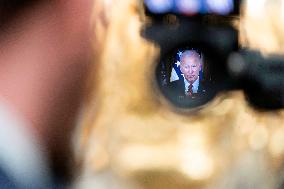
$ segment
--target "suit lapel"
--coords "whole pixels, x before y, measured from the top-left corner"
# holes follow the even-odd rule
[[[178,82],[178,88],[181,89],[180,94],[185,95],[183,96],[187,95],[185,93],[185,84],[183,79],[180,79]]]

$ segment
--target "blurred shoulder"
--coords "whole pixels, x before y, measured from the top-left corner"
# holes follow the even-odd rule
[[[13,181],[4,170],[4,168],[3,170],[0,166],[0,188],[3,189],[20,189],[18,188],[17,188],[15,182],[13,182]]]

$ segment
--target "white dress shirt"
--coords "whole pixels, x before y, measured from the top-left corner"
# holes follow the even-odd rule
[[[199,83],[199,76],[196,81],[192,84],[193,88],[192,86],[192,92],[194,93],[198,93]],[[188,92],[188,88],[190,84],[186,79],[184,76],[185,75],[183,75],[185,87],[185,94],[189,93]]]

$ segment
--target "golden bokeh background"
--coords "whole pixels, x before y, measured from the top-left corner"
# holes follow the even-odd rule
[[[206,189],[249,189],[253,188],[262,189],[280,189],[280,185],[284,183],[284,111],[262,112],[255,110],[248,105],[242,92],[238,91],[222,93],[205,107],[197,112],[183,112],[168,103],[158,89],[155,79],[155,68],[159,54],[159,47],[141,37],[140,32],[147,20],[143,12],[143,7],[141,1],[135,0],[99,0],[95,3],[93,24],[94,28],[95,64],[89,81],[87,98],[80,126],[74,138],[76,144],[74,150],[80,170],[74,188],[123,189],[189,189],[193,188]],[[242,46],[260,50],[264,54],[284,52],[284,1],[278,0],[247,0],[242,8],[240,20],[233,24],[240,29],[240,41]]]

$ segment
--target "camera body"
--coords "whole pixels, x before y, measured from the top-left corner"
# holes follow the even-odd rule
[[[240,6],[241,2],[237,0],[233,1],[227,0],[220,4],[216,1],[199,1],[199,9],[189,4],[183,7],[179,5],[181,1],[166,1],[160,4],[155,1],[145,1],[146,12],[150,21],[145,27],[142,33],[143,37],[151,41],[160,47],[160,57],[156,72],[157,80],[161,90],[164,95],[173,105],[183,108],[193,108],[201,106],[212,100],[220,91],[239,90],[243,90],[250,104],[259,109],[278,109],[283,108],[284,104],[283,63],[284,57],[278,56],[264,57],[258,52],[240,48],[239,41],[239,32],[236,26],[239,21]],[[206,81],[206,93],[200,98],[191,99],[185,98],[180,99],[173,89],[168,87],[172,81],[173,69],[178,69],[174,64],[179,65],[182,61],[173,58],[177,54],[191,49],[201,52],[202,56],[202,73],[198,76]],[[214,6],[219,8],[212,8],[208,2],[215,2]],[[218,12],[212,10],[224,10]],[[241,72],[237,69],[244,69]],[[179,79],[183,80],[185,78],[181,77]]]

